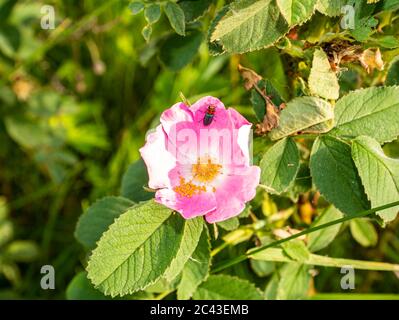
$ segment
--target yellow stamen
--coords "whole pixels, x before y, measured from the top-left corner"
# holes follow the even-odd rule
[[[220,173],[220,169],[223,167],[219,164],[212,163],[211,159],[208,158],[207,162],[206,163],[202,163],[199,158],[197,163],[192,166],[192,171],[194,178],[195,179],[201,182],[206,183],[211,181]]]
[[[196,185],[191,182],[186,182],[184,178],[180,177],[180,184],[172,189],[181,196],[190,198],[191,197],[202,192],[205,192],[206,190],[205,186],[200,186]]]

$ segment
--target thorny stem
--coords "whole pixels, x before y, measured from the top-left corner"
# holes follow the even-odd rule
[[[364,217],[374,213],[385,209],[394,207],[399,205],[399,200],[385,205],[374,208],[358,213],[350,215],[345,216],[342,218],[331,221],[327,223],[312,227],[290,236],[273,242],[269,244],[265,245],[249,251],[247,253],[226,261],[222,262],[215,266],[214,270],[211,272],[215,273],[219,272],[229,267],[239,263],[248,259],[249,255],[253,255],[269,248],[273,247],[302,236],[325,228],[331,226],[350,220],[355,218]]]

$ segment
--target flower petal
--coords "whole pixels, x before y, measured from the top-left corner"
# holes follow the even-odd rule
[[[209,192],[205,192],[194,195],[191,197],[183,197],[179,195],[171,189],[161,189],[156,192],[155,196],[155,200],[159,203],[179,212],[186,219],[195,218],[193,217],[205,215],[216,208],[216,202],[215,195]]]
[[[191,111],[188,107],[188,106],[181,102],[177,103],[170,108],[164,111],[161,116],[160,121],[166,134],[169,135],[171,128],[180,122],[192,122],[193,120],[193,115]]]
[[[256,166],[250,166],[252,167],[239,168],[235,168],[235,175],[230,175],[226,177],[221,185],[219,185],[215,194],[217,203],[217,208],[206,215],[206,220],[210,223],[226,220],[239,214],[243,211],[246,202],[247,202],[254,198],[256,194],[256,188],[259,183],[260,175],[260,168]]]
[[[236,140],[242,152],[243,158],[236,158],[237,154],[233,155],[235,163],[239,164],[249,165],[250,163],[249,145],[249,141],[251,130],[252,124],[247,120],[239,113],[235,109],[229,108],[228,111],[229,112],[234,129],[238,130]],[[236,161],[237,159],[239,163]]]
[[[190,108],[194,115],[194,121],[197,125],[199,129],[225,129],[231,127],[231,122],[229,114],[226,109],[223,103],[218,99],[211,96],[207,96],[202,98],[192,105]],[[208,126],[203,125],[203,120],[207,112],[209,106],[215,106],[215,112],[213,120]]]
[[[170,186],[170,180],[168,175],[169,171],[173,169],[176,165],[176,161],[172,154],[167,151],[166,146],[166,135],[163,129],[161,124],[156,129],[156,130],[148,135],[146,139],[146,144],[139,150],[142,157],[147,167],[148,172],[149,176],[149,187],[154,189],[165,188]]]

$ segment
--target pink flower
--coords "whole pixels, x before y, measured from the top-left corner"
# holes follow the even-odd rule
[[[190,107],[182,103],[178,103],[163,112],[160,119],[161,123],[154,132],[150,133],[147,137],[145,146],[140,149],[140,153],[146,164],[149,175],[149,187],[156,189],[155,200],[159,203],[179,212],[186,219],[205,215],[206,220],[211,223],[226,220],[239,214],[243,211],[245,204],[255,196],[256,190],[260,177],[260,168],[256,166],[251,166],[248,143],[251,124],[235,110],[231,108],[226,109],[221,101],[216,98],[209,96],[201,99]],[[210,122],[204,122],[204,117],[210,115],[214,110],[214,116]]]

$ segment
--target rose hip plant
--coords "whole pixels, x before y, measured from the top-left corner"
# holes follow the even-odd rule
[[[86,271],[73,279],[66,294],[71,298],[100,298],[104,297],[198,299],[303,299],[315,295],[318,272],[339,272],[341,267],[349,266],[355,269],[399,273],[399,265],[385,261],[373,261],[340,254],[341,242],[354,241],[365,248],[374,246],[389,226],[396,224],[399,207],[399,160],[394,152],[399,134],[399,13],[399,1],[389,0],[362,1],[358,0],[252,0],[232,1],[177,1],[147,2],[133,1],[129,7],[132,13],[145,17],[142,33],[148,44],[144,49],[149,62],[155,55],[167,69],[178,71],[195,59],[203,42],[212,56],[232,56],[232,78],[241,78],[251,110],[242,106],[225,106],[222,98],[204,94],[198,97],[182,98],[172,106],[165,103],[161,116],[155,119],[140,147],[141,159],[131,164],[122,179],[120,195],[104,197],[93,203],[79,219],[75,233],[76,239],[87,249]],[[173,31],[162,36],[152,32],[164,17]],[[265,66],[262,70],[253,70],[250,63],[256,58]]]

